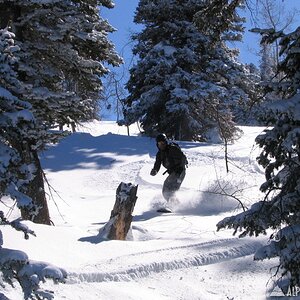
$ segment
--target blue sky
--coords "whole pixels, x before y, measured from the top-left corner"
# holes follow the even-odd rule
[[[110,39],[115,43],[117,51],[125,58],[126,62],[131,59],[131,53],[130,38],[130,34],[133,32],[138,32],[141,27],[140,27],[133,23],[133,19],[135,10],[138,4],[139,0],[114,0],[115,8],[109,10],[104,8],[101,14],[104,18],[108,19],[109,23],[115,27],[118,30],[111,35],[110,34]],[[253,53],[258,47],[259,40],[257,35],[246,30],[244,38],[244,42],[236,46],[240,49],[240,57],[243,63],[258,63],[257,56]],[[289,9],[298,9],[300,12],[300,0],[284,0],[283,2],[287,7]],[[297,23],[299,23],[294,25],[299,27],[300,23],[300,17],[298,17]],[[246,24],[250,29],[252,24]]]

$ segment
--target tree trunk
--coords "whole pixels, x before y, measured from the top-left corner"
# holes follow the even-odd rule
[[[130,183],[126,184],[126,183],[121,182],[118,187],[116,193],[116,199],[113,210],[111,212],[110,220],[104,227],[102,230],[102,234],[104,234],[106,238],[114,240],[125,240],[131,224],[132,220],[132,214],[137,198],[136,193],[137,195],[137,190],[138,186],[135,186]]]
[[[30,197],[35,205],[36,205],[38,209],[36,213],[29,212],[25,210],[21,210],[21,215],[23,219],[32,221],[35,223],[51,225],[50,217],[44,187],[44,183],[43,172],[37,152],[35,151],[33,154],[33,162],[36,168],[35,178],[31,181],[29,183],[26,190],[26,195]]]
[[[21,215],[23,219],[31,221],[35,223],[50,225],[51,224],[44,186],[43,172],[38,155],[37,150],[33,150],[30,146],[29,142],[24,142],[16,149],[21,148],[20,154],[24,163],[28,165],[33,164],[35,168],[34,174],[34,178],[23,188],[23,192],[32,199],[33,203],[36,208],[34,211],[29,210],[25,208],[21,208]]]

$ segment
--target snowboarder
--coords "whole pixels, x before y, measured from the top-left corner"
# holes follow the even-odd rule
[[[169,142],[165,134],[159,134],[156,138],[156,144],[158,148],[158,151],[156,155],[156,160],[153,168],[150,173],[150,175],[155,176],[160,169],[162,164],[167,170],[162,174],[169,173],[168,177],[165,179],[162,190],[162,194],[166,201],[166,205],[174,205],[178,201],[175,195],[175,192],[178,191],[185,177],[187,161],[186,157],[180,148],[179,145],[173,142]]]

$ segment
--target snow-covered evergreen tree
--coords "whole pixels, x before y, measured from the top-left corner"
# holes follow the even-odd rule
[[[16,40],[21,49],[19,66],[24,81],[32,84],[32,89],[28,97],[36,112],[37,118],[47,122],[51,125],[56,124],[67,124],[80,122],[93,118],[97,115],[97,109],[102,85],[100,77],[107,73],[108,69],[104,65],[104,63],[115,65],[121,64],[121,60],[114,50],[114,46],[107,38],[108,33],[114,30],[107,21],[100,17],[98,5],[113,7],[112,1],[32,1],[16,0],[14,4],[14,13],[19,20],[11,25],[16,30]]]
[[[17,62],[15,54],[20,48],[14,44],[14,34],[5,29],[0,31],[0,158],[0,199],[4,196],[8,196],[15,200],[19,208],[25,210],[31,214],[36,214],[39,209],[32,200],[32,199],[22,192],[23,186],[31,181],[34,176],[34,167],[26,164],[22,159],[22,155],[15,146],[15,141],[26,141],[30,136],[30,132],[35,132],[35,120],[31,111],[32,107],[28,102],[19,100],[12,92],[16,93],[22,91],[22,84],[17,78],[17,74],[14,69]],[[62,282],[66,276],[66,272],[62,269],[56,267],[44,262],[38,262],[30,261],[25,253],[21,251],[11,249],[3,248],[3,237],[1,229],[0,232],[0,271],[2,272],[4,281],[12,285],[18,282],[21,286],[23,290],[25,300],[35,296],[38,299],[52,299],[53,295],[46,291],[41,290],[39,286],[40,281],[45,281],[46,277],[51,278],[56,282]],[[36,235],[29,228],[18,220],[10,222],[5,218],[3,212],[0,211],[0,225],[10,225],[16,229],[24,232],[24,237],[28,240],[29,234]],[[5,299],[2,293],[0,297]]]
[[[28,102],[22,101],[12,95],[11,91],[19,91],[22,86],[17,77],[14,67],[17,61],[14,54],[20,48],[14,45],[14,34],[6,30],[0,30],[0,120],[0,155],[1,159],[0,164],[0,199],[3,195],[7,195],[17,200],[18,207],[30,207],[30,210],[36,210],[30,198],[23,194],[19,189],[27,182],[29,182],[32,176],[31,172],[32,166],[23,163],[19,151],[14,147],[16,139],[18,141],[26,139],[28,133],[34,126],[34,119],[30,110],[31,106]]]
[[[138,120],[147,135],[154,135],[158,132],[165,132],[168,136],[176,139],[197,140],[207,139],[211,130],[217,128],[221,137],[227,139],[233,139],[236,132],[232,108],[248,97],[245,86],[250,80],[245,81],[247,69],[236,61],[237,50],[230,50],[225,44],[225,39],[220,40],[220,35],[224,35],[224,31],[211,33],[211,28],[203,27],[200,23],[213,25],[215,20],[209,20],[203,13],[208,6],[209,2],[192,0],[180,1],[171,0],[167,1],[158,1],[141,0],[135,14],[135,22],[145,26],[143,31],[132,38],[137,42],[133,52],[139,56],[138,62],[130,71],[131,76],[127,85],[130,94],[125,100],[124,120],[120,124],[130,124]],[[226,40],[236,40],[241,35],[231,32],[226,32]],[[239,25],[229,27],[233,30],[241,31],[243,26]],[[225,19],[227,23],[240,22],[243,20],[237,18],[233,20]],[[194,16],[198,13],[197,23],[198,29],[194,22]]]
[[[276,66],[277,64],[274,58],[273,56],[272,58],[272,47],[268,44],[265,43],[261,45],[260,55],[261,57],[260,63],[260,67],[261,77],[262,81],[266,82],[271,80],[274,78],[276,71]]]
[[[202,114],[201,109],[197,107],[197,94],[201,94],[200,87],[206,83],[200,81],[195,73],[196,67],[199,62],[199,57],[205,38],[197,30],[193,22],[193,16],[202,5],[201,1],[176,1],[172,0],[168,1],[158,0],[154,1],[142,0],[138,5],[134,21],[145,26],[142,32],[132,37],[137,42],[133,52],[140,57],[137,63],[130,71],[130,78],[127,85],[130,95],[125,101],[124,123],[129,124],[139,120],[146,134],[153,135],[159,132],[164,132],[170,137],[178,139],[199,139],[204,127],[207,123],[204,116],[200,119]]]
[[[207,52],[205,57],[202,61],[201,66],[205,75],[205,80],[221,88],[223,92],[218,95],[218,102],[228,109],[232,113],[234,121],[239,124],[247,124],[253,117],[253,108],[261,101],[262,95],[262,90],[259,85],[260,83],[260,77],[258,72],[253,66],[240,63],[238,59],[239,50],[231,47],[232,43],[242,41],[245,18],[240,17],[238,10],[244,7],[244,0],[233,0],[235,1],[225,0],[217,1],[207,0],[204,7],[195,15],[195,21],[199,31],[209,38],[209,42],[206,48]]]
[[[233,111],[237,110],[236,111],[235,115],[239,124],[244,125],[256,125],[260,123],[259,117],[261,109],[261,107],[266,100],[265,98],[264,89],[261,83],[262,78],[261,77],[260,69],[251,63],[243,66],[246,68],[244,75],[246,77],[244,82],[241,84],[244,84],[244,90],[247,91],[247,96],[243,98],[241,105],[237,107],[232,107]]]
[[[61,136],[49,131],[53,126],[68,124],[74,125],[79,122],[88,120],[95,117],[102,87],[101,78],[108,70],[103,63],[115,65],[121,63],[120,57],[115,53],[113,44],[108,41],[107,36],[113,29],[108,23],[99,16],[99,6],[113,7],[112,1],[47,1],[37,0],[33,1],[17,0],[13,2],[6,0],[0,0],[0,14],[1,26],[10,26],[16,35],[16,43],[20,48],[18,55],[18,74],[23,83],[23,89],[18,91],[18,97],[31,103],[31,110],[35,117],[35,130],[24,140],[16,140],[14,146],[21,153],[23,162],[27,164],[33,164],[35,168],[35,178],[26,185],[26,194],[32,198],[34,202],[39,204],[40,208],[38,215],[33,215],[22,210],[22,217],[37,222],[50,224],[44,189],[43,174],[37,152],[48,143],[56,140]]]
[[[280,272],[282,276],[278,279],[278,284],[286,294],[290,287],[300,287],[300,271],[299,267],[300,259],[299,253],[300,241],[300,149],[300,96],[299,92],[300,86],[300,56],[299,52],[300,42],[300,26],[293,33],[285,34],[272,30],[260,31],[264,36],[262,42],[272,42],[276,39],[280,38],[281,55],[283,59],[278,66],[278,71],[285,75],[278,83],[274,82],[273,87],[276,92],[286,97],[284,99],[273,102],[264,118],[275,126],[271,129],[266,130],[264,134],[258,136],[256,140],[262,149],[258,162],[265,168],[266,182],[261,185],[261,190],[266,193],[265,199],[255,204],[247,211],[238,215],[226,218],[217,225],[218,229],[227,227],[232,228],[236,231],[244,230],[241,235],[258,235],[270,228],[277,232],[271,236],[271,242],[255,254],[255,259],[264,259],[278,256],[280,260]]]

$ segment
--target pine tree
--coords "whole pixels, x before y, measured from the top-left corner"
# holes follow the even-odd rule
[[[298,14],[297,10],[292,8],[288,9],[284,1],[276,0],[257,0],[252,12],[253,20],[256,27],[261,28],[272,29],[276,32],[282,31],[284,32],[288,32],[295,21]],[[276,39],[271,43],[261,43],[260,50],[258,54],[260,58],[260,64],[259,64],[262,82],[261,84],[265,89],[263,102],[259,108],[258,118],[260,119],[261,123],[265,125],[263,122],[263,115],[269,103],[282,98],[284,96],[274,92],[274,88],[268,88],[268,86],[272,86],[275,81],[280,81],[284,75],[277,73],[277,67],[281,59],[282,59],[279,54],[279,44]],[[249,31],[256,32],[258,28],[254,28]],[[259,28],[258,32],[260,32]]]
[[[206,47],[207,53],[201,64],[205,74],[205,80],[212,83],[222,89],[222,92],[218,94],[218,103],[231,112],[233,121],[239,124],[248,124],[253,118],[253,109],[262,99],[262,90],[259,85],[260,83],[260,76],[253,66],[243,64],[238,60],[239,50],[228,47],[234,42],[241,42],[243,37],[245,19],[239,15],[238,10],[244,8],[244,0],[216,0],[218,1],[207,0],[204,7],[195,15],[195,21],[199,31],[209,38],[209,42]],[[222,124],[225,128],[227,124]]]
[[[137,43],[133,51],[140,58],[136,65],[130,71],[130,78],[127,85],[130,95],[125,101],[124,123],[129,124],[139,120],[146,134],[153,135],[163,131],[170,137],[178,139],[199,139],[198,128],[205,126],[197,118],[199,111],[196,106],[197,85],[201,84],[194,73],[194,67],[198,62],[198,55],[201,51],[200,46],[204,37],[199,34],[193,23],[193,15],[198,11],[201,1],[158,1],[141,0],[138,5],[134,21],[145,26],[144,31],[132,37]]]
[[[19,69],[22,73],[24,81],[32,84],[32,92],[27,96],[36,111],[37,117],[52,126],[56,124],[71,124],[89,120],[96,117],[98,104],[101,94],[102,84],[100,78],[109,71],[103,64],[107,63],[115,66],[121,63],[120,57],[115,53],[113,44],[108,41],[107,35],[114,30],[106,21],[100,17],[98,6],[104,4],[112,8],[112,1],[32,1],[16,0],[14,12],[19,21],[14,23],[17,42],[21,49]]]
[[[272,50],[271,52],[272,47],[268,44],[265,43],[261,45],[260,57],[261,56],[260,66],[261,78],[263,82],[267,82],[272,80],[274,77],[276,73],[276,65],[277,65],[275,60],[273,56],[272,58]]]
[[[22,159],[22,154],[19,149],[14,147],[16,140],[25,142],[30,136],[31,132],[37,132],[34,127],[36,126],[34,117],[31,111],[32,107],[28,102],[20,100],[11,93],[19,93],[24,89],[23,84],[17,79],[16,65],[18,61],[15,55],[20,48],[14,44],[14,34],[5,29],[0,31],[0,158],[0,199],[4,196],[8,196],[15,200],[18,208],[25,210],[33,215],[37,214],[40,208],[36,205],[32,199],[22,192],[22,187],[30,182],[34,176],[34,170],[31,165],[27,165]],[[47,277],[52,279],[56,282],[63,282],[66,276],[66,272],[62,269],[50,265],[44,262],[36,262],[29,260],[27,254],[21,251],[11,249],[3,248],[3,237],[1,229],[0,232],[0,269],[4,281],[12,285],[17,281],[23,290],[25,300],[36,296],[36,299],[53,299],[52,294],[39,288],[39,281],[45,281],[45,268],[47,268]],[[23,231],[25,239],[29,239],[29,234],[35,235],[36,234],[19,220],[15,220],[11,222],[6,219],[2,211],[0,211],[0,225],[9,225],[19,231]],[[0,298],[5,299],[3,294],[0,292]]]
[[[15,54],[19,49],[14,43],[14,34],[6,30],[0,30],[0,120],[0,155],[1,159],[0,166],[0,198],[6,194],[17,201],[18,207],[26,207],[36,212],[36,208],[29,197],[28,197],[19,190],[24,184],[29,182],[33,175],[30,166],[23,163],[21,157],[21,153],[14,146],[16,140],[25,140],[29,132],[33,129],[35,125],[30,103],[20,100],[10,92],[12,91],[16,92],[22,90],[22,84],[17,78],[17,74],[14,69],[17,61]]]
[[[271,242],[260,250],[254,255],[257,260],[279,256],[281,276],[278,280],[278,284],[286,294],[290,286],[300,286],[299,256],[300,238],[300,180],[300,153],[299,149],[300,141],[300,118],[299,114],[300,108],[300,55],[298,50],[300,45],[300,26],[295,31],[288,34],[271,30],[260,30],[264,37],[261,41],[271,43],[276,39],[280,39],[280,53],[283,59],[278,66],[278,72],[286,76],[277,83],[273,83],[273,88],[278,94],[284,95],[284,99],[273,102],[265,116],[266,120],[274,124],[274,128],[266,130],[264,134],[257,136],[256,141],[263,150],[257,160],[265,169],[266,182],[261,185],[261,190],[266,193],[265,199],[256,203],[247,211],[238,215],[226,218],[217,225],[218,229],[227,227],[235,229],[235,233],[239,230],[244,230],[240,236],[265,234],[268,227],[276,231],[271,236]]]
[[[147,135],[153,136],[158,132],[165,132],[170,138],[190,140],[204,140],[209,138],[210,131],[217,131],[222,139],[233,140],[238,132],[234,122],[234,113],[232,109],[237,103],[249,98],[245,85],[247,69],[237,61],[237,50],[231,50],[226,46],[225,41],[240,39],[241,35],[232,31],[242,31],[241,20],[235,15],[236,19],[231,20],[227,19],[222,24],[230,22],[229,30],[218,27],[217,31],[214,27],[215,20],[210,20],[206,10],[210,2],[190,0],[182,1],[152,1],[144,0],[139,3],[135,17],[135,22],[145,26],[144,31],[132,37],[137,43],[134,49],[134,53],[139,55],[139,61],[130,71],[131,75],[127,85],[130,94],[125,100],[124,121],[119,123],[128,125],[140,120],[142,127]],[[219,15],[223,7],[220,7]]]
[[[14,44],[14,35],[6,30],[1,30],[1,58],[0,63],[1,75],[0,79],[1,87],[1,110],[2,115],[1,122],[1,135],[3,168],[1,189],[1,196],[6,194],[17,200],[18,203],[24,217],[32,219],[45,224],[50,224],[49,214],[45,198],[37,198],[42,194],[39,189],[32,198],[28,190],[31,186],[36,186],[36,179],[37,165],[33,163],[33,156],[40,143],[39,139],[45,139],[46,135],[37,124],[32,113],[32,106],[26,101],[20,101],[15,95],[21,94],[26,90],[26,86],[17,79],[16,65],[19,61],[16,56],[20,48]],[[29,145],[36,147],[33,152]],[[22,200],[17,198],[22,196]]]
[[[0,17],[2,26],[10,26],[16,35],[16,43],[20,48],[18,55],[18,74],[24,85],[24,89],[17,95],[31,104],[31,110],[35,117],[35,129],[26,140],[16,140],[14,146],[21,155],[24,163],[33,165],[35,169],[35,177],[24,187],[24,192],[39,206],[39,213],[34,215],[22,209],[22,217],[40,223],[50,224],[50,220],[44,188],[44,176],[38,156],[38,151],[43,149],[47,143],[58,141],[61,136],[50,131],[54,126],[67,124],[73,126],[77,123],[88,120],[96,116],[102,85],[100,77],[109,71],[103,64],[106,63],[114,65],[121,63],[120,57],[115,53],[113,44],[108,41],[107,36],[113,29],[108,23],[99,16],[98,4],[113,7],[111,1],[33,1],[17,0],[13,2],[6,0],[0,0]]]

